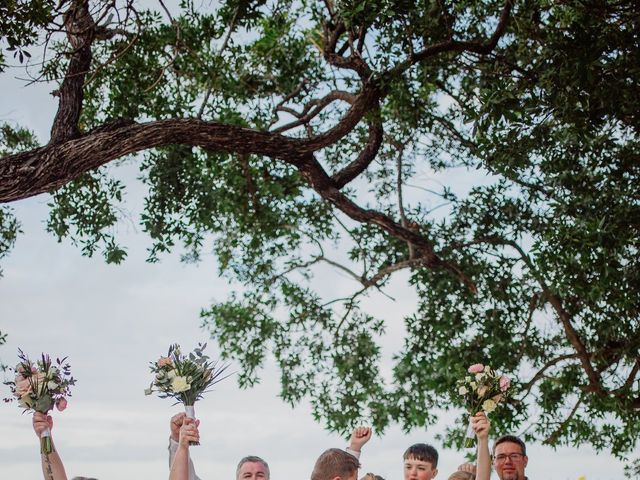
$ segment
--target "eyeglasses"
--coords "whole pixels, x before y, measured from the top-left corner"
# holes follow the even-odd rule
[[[511,453],[509,454],[501,454],[497,455],[494,459],[495,463],[504,463],[507,459],[508,458],[513,462],[515,462],[520,460],[525,456],[521,453]]]

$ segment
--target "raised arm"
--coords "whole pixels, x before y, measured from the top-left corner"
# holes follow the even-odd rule
[[[484,412],[478,412],[471,420],[474,431],[477,437],[477,453],[476,480],[489,480],[491,473],[491,463],[489,449],[489,441],[490,423]]]
[[[169,466],[172,467],[176,455],[179,447],[179,440],[180,430],[187,415],[183,412],[175,415],[171,418],[170,425],[170,433],[171,431],[169,449]],[[196,475],[194,465],[189,456],[188,457],[188,480],[200,480],[200,478]]]
[[[190,476],[193,471],[192,464],[189,457],[189,442],[199,442],[199,434],[198,427],[199,421],[194,421],[193,419],[185,417],[179,430],[178,445],[172,460],[169,480],[189,480],[193,477]]]
[[[53,440],[51,436],[52,452],[48,454],[41,453],[41,464],[44,480],[67,480],[65,469],[60,457],[56,450]],[[52,432],[53,426],[53,420],[51,416],[37,412],[33,416],[33,428],[39,440],[42,432],[48,429]]]
[[[345,450],[359,459],[362,447],[371,439],[372,433],[372,429],[369,427],[356,427],[352,432],[349,447]]]

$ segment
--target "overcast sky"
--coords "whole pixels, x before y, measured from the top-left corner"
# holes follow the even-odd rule
[[[13,252],[1,264],[5,276],[0,279],[0,331],[8,334],[8,343],[0,348],[0,361],[14,365],[18,347],[35,358],[42,351],[58,356],[68,356],[78,382],[66,412],[55,414],[54,438],[71,477],[77,475],[117,480],[168,478],[167,445],[169,417],[181,409],[169,400],[143,396],[151,378],[147,364],[166,352],[170,343],[179,342],[186,351],[208,338],[200,328],[199,311],[213,301],[226,298],[232,287],[216,275],[215,259],[206,256],[199,265],[180,265],[177,255],[165,256],[159,264],[145,263],[148,240],[134,221],[120,223],[117,236],[127,245],[129,258],[122,266],[106,266],[101,257],[85,258],[68,242],[59,243],[44,231],[48,197],[41,196],[13,204],[23,229]],[[191,449],[197,471],[204,480],[233,479],[237,460],[248,453],[262,456],[269,462],[274,480],[308,479],[316,457],[327,447],[347,445],[344,440],[326,432],[312,420],[308,406],[291,408],[278,400],[278,374],[269,364],[262,375],[262,384],[250,390],[240,390],[233,378],[221,383],[195,407],[201,422],[201,446]],[[556,450],[530,445],[528,476],[533,479],[574,480],[584,474],[588,480],[622,480],[622,464],[606,452],[598,454],[586,447]],[[40,479],[38,441],[31,430],[30,417],[22,414],[15,403],[0,405],[0,478]],[[6,76],[0,78],[0,120],[19,123],[35,131],[45,143],[56,104],[48,93],[54,87],[43,85],[25,89]],[[390,480],[402,478],[402,453],[407,446],[416,442],[436,443],[433,435],[452,419],[446,416],[438,427],[403,434],[398,427],[390,429],[383,437],[375,436],[362,455],[363,472],[372,471]],[[385,339],[388,358],[401,343],[401,316],[413,310],[413,295],[401,272],[386,291],[396,298],[396,303],[382,296],[370,298],[367,308],[386,318],[390,332]],[[462,460],[463,453],[439,449],[441,457],[439,478],[445,479]],[[350,279],[327,269],[327,281],[337,290],[354,287]],[[123,168],[122,178],[135,178],[135,165]],[[130,195],[133,206],[140,202],[139,186]],[[212,343],[208,352],[215,357],[218,351]],[[9,388],[4,386],[0,398],[9,395]]]

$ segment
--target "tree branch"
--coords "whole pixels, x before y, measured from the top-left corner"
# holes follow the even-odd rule
[[[537,381],[544,376],[545,371],[551,367],[565,360],[574,359],[578,358],[578,353],[568,354],[562,355],[551,360],[542,366],[531,379],[525,384],[523,384],[521,390],[525,392],[522,398],[526,397],[529,393]]]
[[[284,111],[296,117],[297,120],[271,130],[271,133],[281,133],[306,124],[319,114],[325,108],[333,102],[337,100],[341,100],[346,102],[352,104],[356,101],[357,96],[348,92],[335,90],[329,93],[321,99],[314,99],[308,102],[301,113],[298,113],[293,110],[283,106],[284,100],[276,108],[277,111]]]
[[[297,147],[293,140],[281,136],[239,127],[194,119],[171,119],[138,124],[128,120],[120,120],[94,130],[77,138],[71,138],[28,151],[4,157],[0,163],[0,203],[5,203],[52,191],[84,173],[127,155],[153,148],[177,144],[238,153],[263,155],[284,160],[295,165],[298,156]]]
[[[296,141],[300,149],[311,153],[333,144],[351,132],[364,116],[369,111],[376,106],[382,93],[375,83],[365,83],[360,93],[355,97],[351,107],[337,125],[323,133],[310,138]]]
[[[435,253],[433,246],[426,238],[411,230],[403,227],[392,219],[379,211],[364,209],[354,203],[337,189],[333,182],[315,159],[312,154],[308,154],[301,162],[296,165],[303,176],[314,189],[320,195],[354,220],[379,226],[396,238],[413,243],[416,247],[417,253],[427,266],[431,268],[442,268],[452,273],[474,293],[478,290],[475,285],[457,265],[443,260]]]
[[[54,143],[78,137],[80,133],[78,126],[84,95],[84,79],[89,70],[92,58],[91,45],[94,37],[95,25],[89,11],[88,0],[76,0],[71,5],[69,9],[65,14],[65,25],[68,39],[73,48],[65,77],[60,88],[56,93],[59,97],[59,107],[53,122],[50,143]]]
[[[341,189],[347,184],[359,176],[371,163],[377,156],[383,137],[383,127],[380,115],[379,107],[375,107],[372,113],[372,119],[369,123],[369,135],[367,143],[364,148],[356,159],[341,170],[333,175],[332,179],[337,188]]]
[[[531,261],[529,257],[519,245],[514,241],[496,237],[486,237],[488,238],[478,239],[478,242],[484,242],[496,245],[503,245],[510,246],[516,250],[540,285],[542,289],[542,296],[546,298],[552,306],[556,312],[565,332],[566,337],[578,354],[580,361],[589,381],[589,388],[592,392],[601,393],[605,391],[602,385],[600,376],[595,370],[591,362],[591,357],[584,344],[573,326],[570,314],[565,310],[560,298],[552,292]]]
[[[541,443],[549,445],[554,445],[558,438],[563,432],[566,427],[576,413],[583,400],[587,393],[582,393],[571,411],[567,417],[551,435]]]
[[[505,4],[501,13],[499,21],[491,37],[485,42],[473,41],[459,41],[452,38],[430,45],[419,52],[411,55],[406,59],[385,72],[381,76],[394,76],[402,73],[414,65],[421,62],[430,57],[447,52],[456,52],[460,53],[466,51],[485,55],[491,53],[504,33],[505,31],[512,7],[512,0],[506,0]]]

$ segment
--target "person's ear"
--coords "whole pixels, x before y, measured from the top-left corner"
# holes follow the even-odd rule
[[[435,478],[438,472],[438,469],[433,469],[433,473],[432,478]]]
[[[525,455],[523,458],[523,463],[524,467],[526,467],[528,463],[528,457]]]

